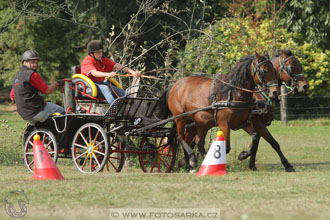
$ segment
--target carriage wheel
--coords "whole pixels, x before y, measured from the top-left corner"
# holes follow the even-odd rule
[[[176,152],[176,148],[173,143],[169,142],[167,137],[143,137],[139,147],[142,152],[148,154],[139,154],[139,160],[141,168],[145,172],[157,172],[166,173],[171,171],[174,165],[175,161]]]
[[[117,150],[123,150],[123,148],[120,143],[120,142],[115,140],[115,138],[111,138],[111,141],[109,153],[109,157],[106,164],[106,169],[109,173],[110,171],[110,169],[114,169],[116,172],[120,172],[122,170],[124,163],[124,153],[114,152],[112,151]]]
[[[49,154],[52,158],[55,163],[57,162],[58,156],[58,152],[57,143],[55,137],[52,132],[46,129],[40,128],[39,129],[33,130],[24,141],[24,162],[27,168],[30,172],[34,173],[34,160],[33,143],[33,139],[34,135],[38,134],[40,136],[40,140],[43,144],[45,148],[48,152]]]
[[[72,148],[72,158],[74,163],[78,170],[84,173],[96,173],[102,170],[108,158],[108,151],[109,145],[107,136],[103,128],[99,125],[95,123],[87,123],[79,128],[76,133],[73,139]]]

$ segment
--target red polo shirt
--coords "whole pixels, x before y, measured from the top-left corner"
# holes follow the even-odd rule
[[[47,92],[48,87],[46,83],[44,82],[39,74],[35,72],[34,71],[30,77],[30,84],[34,87],[41,92],[45,94],[46,90]],[[10,97],[13,101],[15,97],[14,96],[14,92],[13,87],[10,93]]]
[[[92,81],[97,82],[104,81],[105,77],[94,77],[91,73],[92,70],[96,70],[102,72],[112,72],[116,63],[116,62],[113,61],[106,57],[104,57],[99,61],[93,58],[93,57],[89,55],[82,61],[81,68],[81,73],[89,77]]]

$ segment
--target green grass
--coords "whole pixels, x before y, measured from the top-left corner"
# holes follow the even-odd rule
[[[221,219],[275,219],[298,219],[302,220],[319,219],[330,219],[330,139],[329,135],[330,125],[330,119],[319,119],[315,120],[292,121],[287,125],[283,125],[278,121],[273,122],[269,128],[274,137],[280,143],[282,151],[298,172],[292,173],[286,173],[276,153],[265,141],[261,139],[256,164],[259,170],[255,172],[249,171],[247,161],[239,162],[236,158],[243,149],[247,149],[251,139],[244,131],[232,131],[231,136],[232,151],[227,157],[228,175],[213,177],[198,177],[194,174],[189,174],[180,172],[168,174],[148,174],[142,173],[141,169],[124,167],[122,173],[99,173],[95,175],[84,175],[78,172],[70,159],[60,159],[58,166],[64,177],[65,181],[36,181],[31,179],[31,175],[20,161],[22,157],[19,153],[18,163],[13,162],[9,155],[1,156],[1,160],[10,160],[8,163],[1,161],[0,172],[1,176],[0,187],[0,200],[4,199],[9,192],[23,189],[29,199],[28,211],[24,219],[109,219],[109,208],[219,208],[221,212]],[[0,117],[1,129],[0,135],[1,139],[0,152],[10,153],[9,148],[13,148],[13,152],[21,152],[20,136],[24,126],[24,122],[16,113],[1,111]],[[0,202],[0,219],[9,219],[4,210],[4,203]]]
[[[12,111],[8,111],[5,105],[0,105],[0,165],[6,165],[23,164],[23,160],[22,157],[23,151],[21,143],[21,137],[25,124],[25,123],[17,113]]]

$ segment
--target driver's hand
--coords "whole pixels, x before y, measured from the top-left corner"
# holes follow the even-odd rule
[[[137,72],[136,71],[133,75],[133,76],[138,77],[142,76],[141,75],[141,73]]]
[[[117,74],[116,72],[110,72],[109,75],[110,78],[112,78],[118,75]]]
[[[57,80],[55,81],[57,82],[59,86],[64,86],[65,81],[62,79]]]

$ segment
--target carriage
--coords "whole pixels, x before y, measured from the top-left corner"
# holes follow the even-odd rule
[[[153,119],[159,98],[160,91],[152,86],[144,85],[137,86],[126,89],[126,95],[118,98],[109,106],[105,99],[97,94],[97,90],[95,84],[87,77],[81,74],[74,74],[72,79],[65,79],[66,88],[65,92],[71,94],[74,106],[66,106],[66,115],[54,115],[44,122],[38,122],[34,126],[27,124],[23,134],[24,162],[27,168],[30,172],[34,172],[34,165],[33,138],[35,134],[39,134],[42,142],[56,164],[58,158],[72,158],[74,164],[78,170],[84,173],[95,173],[106,170],[120,172],[124,164],[125,156],[129,154],[134,154],[138,160],[141,167],[144,172],[170,172],[174,166],[176,154],[176,150],[178,145],[175,126],[172,122],[157,124],[146,129],[140,129],[147,125],[154,124],[158,119]]]

